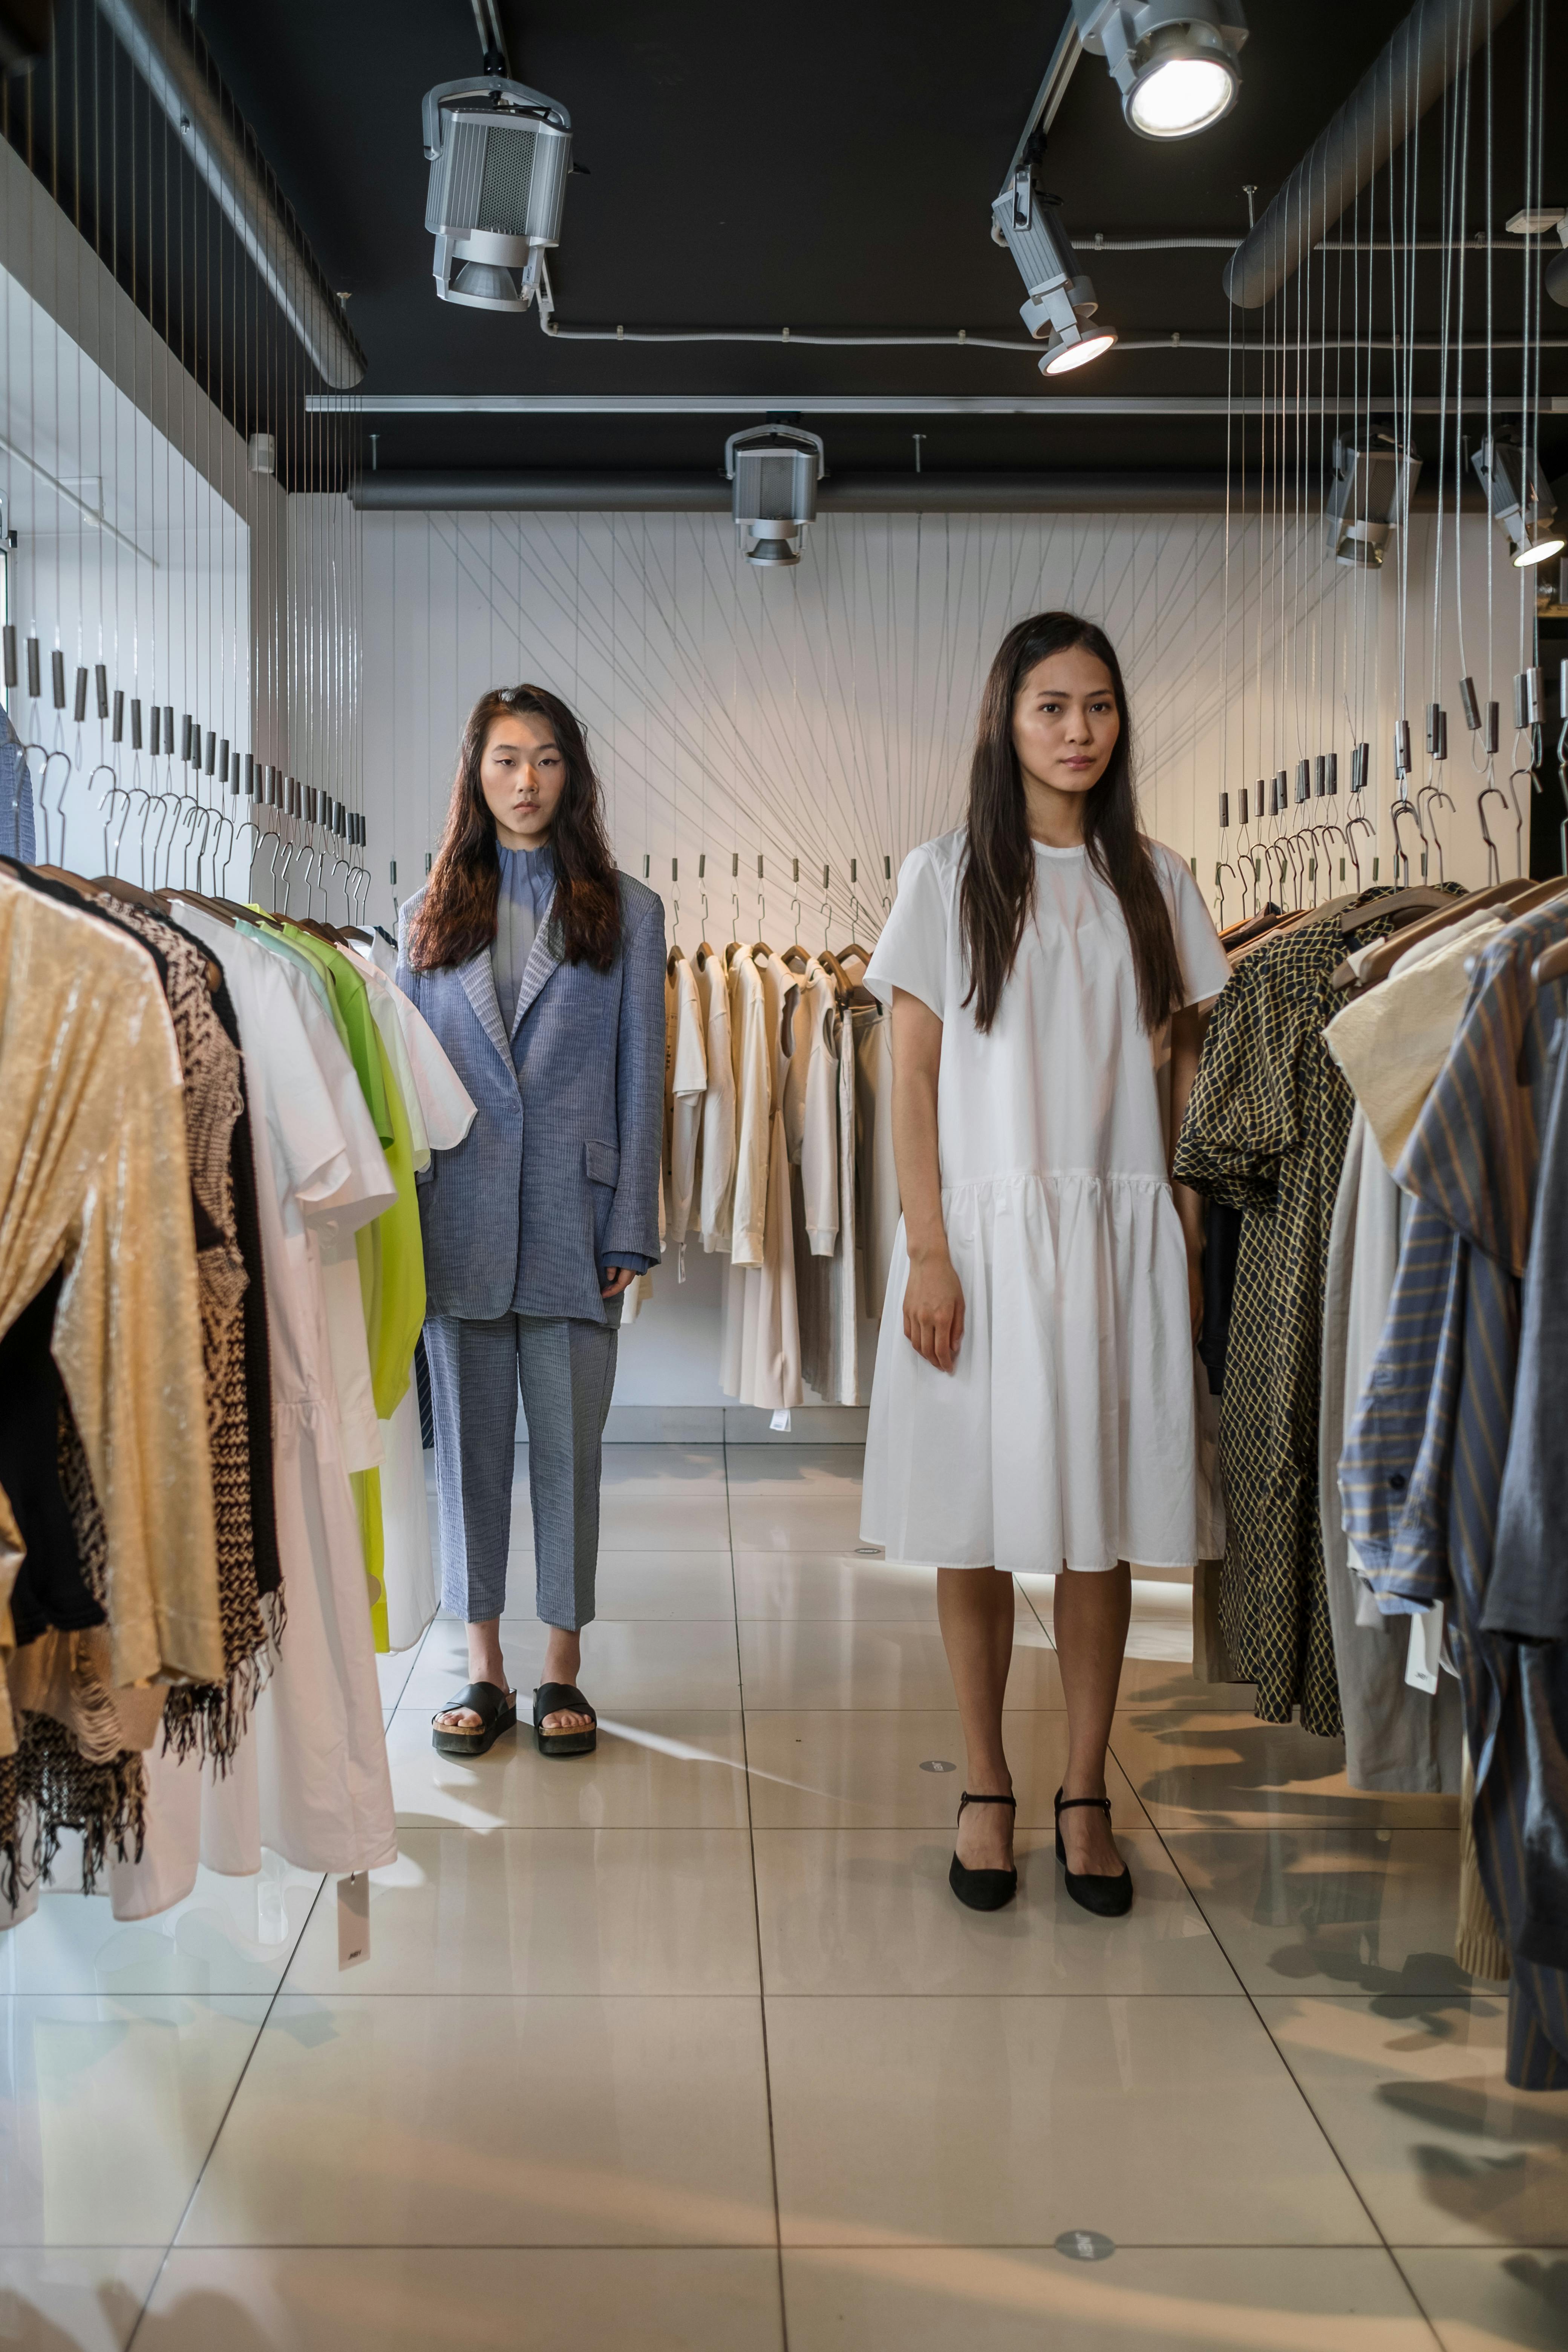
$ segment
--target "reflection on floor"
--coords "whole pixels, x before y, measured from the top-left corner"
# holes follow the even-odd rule
[[[542,1760],[525,1732],[473,1766],[434,1757],[427,1718],[463,1675],[459,1630],[444,1622],[384,1673],[404,1852],[373,1886],[369,1960],[340,1971],[335,1890],[293,1872],[203,1885],[178,1915],[116,1928],[103,1902],[54,1894],[0,1954],[0,2345],[51,2352],[430,2352],[430,2347],[919,2352],[1146,2352],[1151,2346],[1365,2352],[1568,2345],[1568,2095],[1528,2099],[1502,2084],[1503,1998],[1453,1966],[1457,1831],[1447,1801],[1352,1795],[1331,1745],[1251,1720],[1247,1695],[1192,1682],[1186,1591],[1141,1583],[1110,1786],[1139,1898],[1128,1920],[1097,1923],[1065,1899],[1048,1827],[1066,1748],[1047,1581],[1019,1593],[1008,1736],[1019,1795],[1020,1901],[1000,1916],[963,1912],[944,1884],[962,1758],[935,1621],[933,1580],[857,1552],[858,1456],[849,1448],[609,1449],[600,1604],[582,1676],[605,1721],[596,1758]],[[524,1487],[516,1521],[508,1660],[525,1686],[540,1659]]]

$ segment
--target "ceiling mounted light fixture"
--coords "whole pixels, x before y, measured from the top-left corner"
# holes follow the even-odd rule
[[[1537,453],[1488,436],[1471,459],[1474,470],[1488,498],[1493,518],[1506,532],[1512,546],[1512,562],[1517,569],[1531,568],[1562,553],[1568,541],[1555,525],[1556,505],[1541,470]]]
[[[1058,376],[1103,355],[1118,340],[1113,330],[1088,327],[1099,308],[1091,279],[1082,271],[1067,233],[1050,217],[1047,202],[1034,186],[1032,167],[1023,164],[992,205],[994,231],[1011,252],[1028,291],[1019,312],[1031,335],[1046,341],[1046,352],[1039,363],[1042,373]]]
[[[1337,562],[1380,569],[1391,532],[1406,522],[1411,497],[1421,472],[1423,461],[1409,449],[1398,447],[1389,436],[1382,436],[1381,446],[1360,447],[1341,437],[1333,445],[1334,475],[1325,504],[1327,551]]]
[[[539,91],[494,72],[432,88],[423,100],[424,152],[431,166],[425,226],[436,237],[433,268],[438,299],[465,306],[508,312],[525,312],[533,299],[545,251],[558,243],[566,178],[572,168],[571,118],[565,108]]]
[[[804,530],[816,516],[816,486],[826,470],[824,444],[821,436],[784,422],[773,422],[730,436],[725,446],[725,475],[732,483],[732,516],[746,561],[760,566],[789,566],[800,562]]]
[[[1162,142],[1194,135],[1222,119],[1234,105],[1240,84],[1238,56],[1249,30],[1237,0],[1073,0],[1082,47],[1104,55],[1121,95],[1125,120],[1139,135]]]

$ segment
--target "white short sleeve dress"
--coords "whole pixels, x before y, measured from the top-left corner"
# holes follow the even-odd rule
[[[861,1533],[900,1562],[1042,1573],[1134,1564],[1186,1568],[1195,1559],[1194,1365],[1184,1235],[1167,1175],[1168,1034],[1151,1039],[1139,1022],[1130,936],[1114,891],[1091,867],[1085,849],[1037,846],[1037,903],[989,1035],[974,1027],[958,916],[963,830],[912,852],[866,980],[885,1002],[897,987],[921,998],[944,1022],[938,1105],[940,1165],[948,1245],[965,1296],[966,1328],[953,1373],[925,1363],[904,1337],[901,1314],[910,1263],[900,1223],[883,1314],[868,1422]],[[1173,921],[1187,1003],[1215,997],[1230,967],[1194,881],[1177,855],[1151,844]]]

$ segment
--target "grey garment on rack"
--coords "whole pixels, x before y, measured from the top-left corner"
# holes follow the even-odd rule
[[[826,1402],[847,1406],[860,1403],[858,1358],[859,1271],[858,1262],[856,1089],[857,1062],[854,1025],[847,1009],[833,1013],[837,1083],[838,1225],[834,1253],[829,1258],[812,1255],[805,1225],[804,1190],[800,1168],[791,1166],[791,1184],[803,1380]]]
[[[1485,1623],[1524,1642],[1568,1642],[1568,1579],[1563,1561],[1563,1528],[1568,1523],[1568,1015],[1560,1015],[1549,1046],[1556,1068],[1544,1132],[1524,1281],[1518,1382],[1500,1502],[1493,1575],[1489,1589]]]
[[[902,1213],[892,1141],[892,1017],[890,1010],[868,998],[865,1003],[852,1000],[851,1012],[856,1056],[857,1217],[859,1230],[862,1289],[861,1312],[867,1319],[880,1323],[895,1238]]]
[[[1452,1674],[1439,1672],[1437,1692],[1430,1696],[1406,1682],[1410,1618],[1384,1615],[1352,1560],[1338,1486],[1339,1455],[1382,1329],[1395,1266],[1402,1201],[1359,1107],[1355,1113],[1332,1217],[1325,1283],[1320,1433],[1320,1505],[1328,1600],[1344,1727],[1347,1777],[1354,1789],[1390,1793],[1458,1793],[1461,1785],[1463,1722],[1460,1685]]]
[[[0,705],[0,853],[29,866],[37,861],[33,790],[29,769],[21,742],[7,712]]]

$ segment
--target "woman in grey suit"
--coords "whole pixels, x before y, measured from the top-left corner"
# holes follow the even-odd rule
[[[603,1429],[612,1394],[622,1293],[659,1255],[658,1194],[663,1109],[665,940],[660,898],[614,866],[597,778],[578,720],[553,693],[530,685],[485,694],[468,719],[443,840],[427,884],[402,908],[397,980],[435,1031],[478,1108],[467,1139],[436,1159],[420,1190],[444,1603],[467,1622],[469,1681],[434,1717],[434,1746],[444,1753],[482,1755],[517,1718],[501,1653],[519,1385],[527,1419],[538,1618],[551,1629],[532,1717],[542,1753],[566,1756],[595,1748],[597,1717],[577,1685],[581,1627],[594,1617]]]

